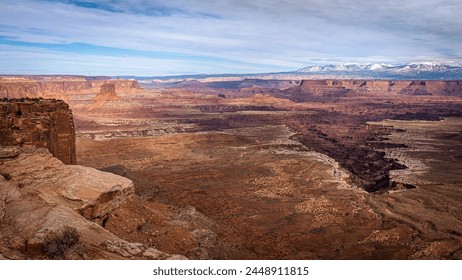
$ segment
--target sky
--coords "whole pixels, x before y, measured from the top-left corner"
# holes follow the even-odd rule
[[[376,63],[399,64],[425,62],[429,61],[462,66],[462,1],[458,0],[241,0],[166,0],[162,1],[126,0],[73,1],[69,0],[0,0],[0,74],[58,74],[154,76],[187,74],[256,73],[291,71],[308,66],[343,63]]]

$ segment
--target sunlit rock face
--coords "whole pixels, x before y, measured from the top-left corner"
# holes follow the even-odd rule
[[[76,164],[75,139],[75,133],[72,113],[67,104],[60,100],[30,99],[4,99],[0,104],[2,113],[0,121],[0,146],[18,146],[46,148],[57,158],[66,164]]]
[[[428,95],[451,96],[462,96],[462,81],[427,81],[421,80],[417,81],[409,80],[335,80],[322,79],[320,80],[302,80],[300,85],[287,90],[288,92],[292,92],[295,100],[301,101],[312,96],[330,97],[334,96],[369,95],[379,96],[400,95]]]
[[[94,78],[79,76],[19,76],[15,77],[0,77],[0,97],[13,98],[33,97],[56,98],[67,100],[74,94],[96,94],[104,91],[113,85],[115,91],[120,92],[132,92],[138,90],[140,87],[137,81],[131,80],[114,80],[107,78]]]

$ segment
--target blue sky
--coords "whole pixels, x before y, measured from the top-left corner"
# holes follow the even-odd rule
[[[462,65],[462,0],[283,0],[173,0],[165,1],[125,0],[74,1],[68,0],[0,0],[0,74],[73,74],[96,75],[167,75],[201,73],[249,73],[274,72],[295,70],[306,66],[339,63],[384,63],[397,64],[430,61]]]

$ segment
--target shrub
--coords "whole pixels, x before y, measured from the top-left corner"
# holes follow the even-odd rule
[[[80,235],[77,230],[73,227],[65,226],[58,230],[49,232],[46,236],[44,240],[43,247],[45,253],[48,258],[55,259],[65,259],[67,252],[75,245],[79,242]]]

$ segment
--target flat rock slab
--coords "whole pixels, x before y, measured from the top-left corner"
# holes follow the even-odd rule
[[[7,174],[10,179],[18,183],[23,189],[37,194],[48,203],[63,205],[69,207],[89,220],[98,221],[102,219],[128,199],[134,195],[134,187],[132,181],[123,177],[91,168],[75,165],[65,165],[59,160],[55,158],[45,150],[38,152],[21,152],[17,157],[6,159],[0,161],[0,168],[4,174]]]

